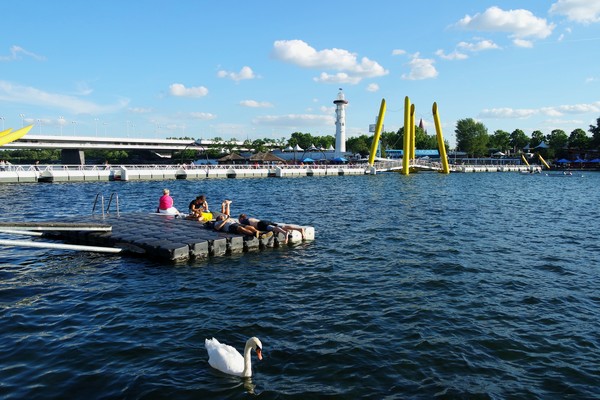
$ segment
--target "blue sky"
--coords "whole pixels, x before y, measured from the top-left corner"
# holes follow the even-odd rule
[[[588,129],[600,115],[600,0],[508,1],[416,1],[386,0],[368,3],[360,0],[287,2],[283,1],[124,1],[18,0],[2,4],[3,28],[0,37],[0,117],[6,128],[36,123],[31,133],[102,136],[223,138],[227,139],[288,138],[297,131],[319,135],[335,135],[333,100],[341,87],[349,103],[346,112],[347,137],[368,134],[368,125],[374,123],[382,97],[388,102],[384,130],[391,131],[402,127],[404,96],[409,96],[416,108],[417,120],[422,118],[429,133],[435,133],[431,112],[432,103],[437,101],[445,137],[454,144],[454,129],[458,119],[472,118],[483,123],[491,135],[496,129],[534,131]]]

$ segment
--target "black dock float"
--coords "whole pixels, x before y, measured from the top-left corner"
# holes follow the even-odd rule
[[[54,238],[58,238],[68,243],[91,246],[100,246],[122,248],[125,253],[138,254],[151,258],[172,261],[184,261],[189,259],[206,258],[228,254],[255,251],[267,247],[276,247],[282,239],[275,236],[264,240],[248,236],[218,232],[206,228],[203,223],[167,215],[152,213],[101,214],[100,215],[82,216],[68,220],[67,223],[92,224],[111,227],[111,231],[81,231],[77,230],[63,231],[52,231],[49,235]],[[314,239],[314,228],[307,227],[311,233],[310,240]]]

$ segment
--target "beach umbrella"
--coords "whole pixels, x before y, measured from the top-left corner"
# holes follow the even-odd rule
[[[590,161],[592,163],[600,163],[600,158],[597,158]]]
[[[309,163],[314,162],[314,159],[310,158],[311,157],[307,157],[302,160],[305,163]]]
[[[336,157],[332,159],[332,161],[342,163],[347,162],[347,159],[343,157]]]
[[[560,159],[555,162],[559,163],[569,163],[570,161],[566,159],[562,158],[564,159]]]

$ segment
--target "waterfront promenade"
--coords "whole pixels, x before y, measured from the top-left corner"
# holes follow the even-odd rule
[[[287,177],[324,176],[369,175],[385,172],[400,171],[402,167],[402,160],[390,160],[388,161],[377,161],[372,167],[365,163],[350,164],[278,165],[120,165],[6,165],[0,172],[0,183],[70,182],[101,181],[165,180],[186,179]],[[540,166],[510,165],[451,165],[451,172],[512,172],[529,171],[536,172],[540,170]],[[412,171],[440,171],[440,163],[418,160],[410,164]]]

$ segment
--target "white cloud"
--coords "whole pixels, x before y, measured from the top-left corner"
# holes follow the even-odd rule
[[[341,83],[356,84],[360,82],[362,78],[350,75],[346,73],[342,72],[337,73],[332,75],[324,72],[322,72],[319,77],[312,78],[315,82],[326,83]]]
[[[557,14],[566,16],[568,20],[580,23],[586,24],[600,22],[600,1],[594,0],[559,0],[550,7],[549,14]]]
[[[598,80],[598,78],[594,77],[588,77],[587,79],[586,77],[585,83],[592,83]]]
[[[545,19],[536,17],[530,10],[521,9],[504,11],[498,7],[492,6],[482,13],[478,13],[472,16],[467,15],[455,25],[459,27],[471,30],[493,32],[504,32],[509,34],[509,37],[520,39],[529,37],[542,39],[548,37],[552,32],[556,24],[549,24]]]
[[[376,62],[364,57],[359,60],[356,54],[343,49],[326,49],[318,51],[302,40],[280,40],[274,42],[274,47],[272,53],[273,58],[304,68],[333,70],[341,73],[336,74],[322,73],[320,77],[314,80],[318,82],[337,83],[358,83],[363,79],[383,76],[388,74],[389,72]]]
[[[243,66],[239,73],[222,70],[218,71],[217,76],[221,78],[228,78],[237,82],[242,80],[246,80],[255,79],[256,76],[251,68],[247,66]]]
[[[413,55],[411,60],[408,64],[410,68],[410,72],[407,74],[403,74],[401,78],[408,80],[417,80],[428,79],[437,77],[438,73],[434,66],[435,60],[431,59],[420,58],[420,54],[418,53]]]
[[[211,120],[216,118],[216,115],[212,114],[213,113],[197,112],[191,112],[190,115],[193,119],[194,118],[202,120]]]
[[[395,49],[392,51],[392,55],[402,55],[406,54],[406,51],[401,49]]]
[[[538,113],[533,109],[523,109],[501,108],[495,108],[491,109],[485,109],[480,112],[478,117],[481,118],[527,118]]]
[[[272,104],[268,102],[259,102],[255,100],[244,100],[239,103],[242,106],[252,108],[266,108],[273,107],[273,104]]]
[[[375,92],[379,91],[380,88],[378,84],[374,83],[372,83],[368,85],[366,89],[369,92]]]
[[[600,101],[587,104],[563,105],[547,107],[542,107],[538,109],[524,109],[502,108],[484,109],[479,114],[479,118],[527,118],[538,114],[554,117],[558,117],[567,114],[575,114],[600,113]]]
[[[532,48],[533,46],[533,42],[529,40],[527,40],[515,38],[514,40],[513,38],[513,44],[518,47],[525,48]]]
[[[323,126],[329,126],[334,125],[335,121],[333,116],[310,114],[289,114],[287,115],[279,115],[261,116],[254,119],[253,123],[261,125],[278,126],[312,126],[316,125]]]
[[[21,55],[24,55],[30,57],[39,61],[44,61],[46,58],[29,51],[28,51],[23,48],[19,46],[14,45],[10,47],[10,55],[6,56],[0,56],[0,61],[13,61],[21,59]]]
[[[124,109],[130,101],[124,98],[115,104],[109,105],[100,105],[89,101],[83,100],[73,96],[47,92],[31,87],[16,85],[6,81],[0,81],[0,101],[11,103],[25,104],[45,107],[75,114],[92,114],[97,115],[115,112]]]
[[[491,40],[478,40],[480,41],[470,43],[468,42],[459,42],[457,47],[467,51],[476,52],[487,50],[497,49],[501,48]]]
[[[460,60],[467,59],[468,55],[461,53],[457,51],[453,51],[452,53],[447,54],[446,55],[444,51],[440,49],[435,52],[436,55],[441,58],[447,60]]]
[[[134,108],[129,108],[129,111],[136,114],[144,114],[151,113],[153,110],[150,108],[132,107]]]
[[[208,95],[208,89],[204,86],[187,88],[183,84],[175,83],[169,86],[169,92],[172,96],[181,97],[202,97]]]

